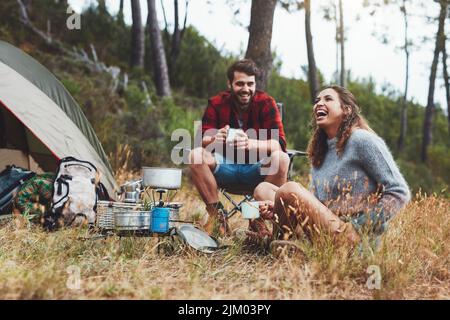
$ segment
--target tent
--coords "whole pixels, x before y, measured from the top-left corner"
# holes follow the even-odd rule
[[[0,41],[0,171],[4,169],[6,165],[13,164],[39,172],[56,170],[58,160],[67,156],[71,156],[92,162],[101,173],[101,182],[105,185],[111,197],[115,196],[114,190],[118,190],[106,155],[92,127],[76,102],[65,88],[50,71],[21,50],[5,42]]]

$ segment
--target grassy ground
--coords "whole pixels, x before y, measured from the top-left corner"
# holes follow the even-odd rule
[[[336,248],[328,242],[311,245],[305,242],[298,242],[304,251],[304,255],[289,256],[282,254],[276,257],[261,250],[250,250],[231,238],[223,240],[232,247],[212,254],[204,254],[182,247],[170,254],[157,253],[158,242],[156,238],[137,238],[112,236],[106,239],[94,240],[80,240],[86,233],[82,230],[62,230],[49,234],[34,226],[24,226],[12,221],[0,227],[0,299],[259,299],[450,299],[450,201],[441,197],[418,195],[403,212],[396,216],[384,237],[381,249],[375,253],[367,252],[363,255],[348,252],[347,248]],[[181,215],[186,217],[199,216],[203,213],[202,205],[191,187],[186,187],[173,199],[186,203]],[[245,221],[236,214],[231,221],[234,228],[245,227]],[[375,280],[379,274],[379,287]]]

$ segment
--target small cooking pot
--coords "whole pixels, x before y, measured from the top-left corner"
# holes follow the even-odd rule
[[[134,191],[138,191],[142,188],[141,187],[142,180],[131,180],[133,181],[129,181],[124,184],[120,186],[120,193],[130,192]]]
[[[126,202],[127,203],[139,203],[140,201],[140,195],[142,190],[141,183],[142,185],[142,180],[133,180],[135,181],[130,181],[126,183],[120,187],[120,193],[122,201]]]
[[[142,183],[144,187],[150,187],[156,189],[166,189],[171,190],[180,189],[181,185],[182,169],[170,168],[146,167],[142,167]]]
[[[125,197],[124,202],[129,203],[139,203],[140,201],[140,192],[138,191],[134,191],[130,192],[127,192],[125,193]]]
[[[150,226],[151,222],[151,211],[122,211],[120,212],[116,212],[114,216],[115,229],[119,231],[134,230],[148,230]]]

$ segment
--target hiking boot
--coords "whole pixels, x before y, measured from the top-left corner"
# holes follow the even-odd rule
[[[220,202],[216,207],[209,210],[207,207],[208,215],[207,220],[203,227],[205,231],[211,236],[227,236],[231,235],[231,230],[228,223],[228,213],[223,207]]]
[[[286,240],[273,240],[270,244],[269,248],[271,248],[269,250],[272,255],[277,258],[282,257],[289,257],[300,256],[305,257],[305,255],[303,251],[300,247],[299,245],[292,241]]]
[[[231,234],[231,229],[228,223],[228,212],[224,209],[218,209],[217,221],[215,233],[221,236],[230,236]]]

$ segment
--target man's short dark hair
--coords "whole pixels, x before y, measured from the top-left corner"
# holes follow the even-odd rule
[[[259,70],[256,64],[253,60],[249,59],[243,59],[238,61],[237,61],[230,66],[227,71],[227,76],[229,81],[232,82],[234,78],[234,73],[235,71],[242,72],[250,76],[253,76],[258,77],[259,75]]]

